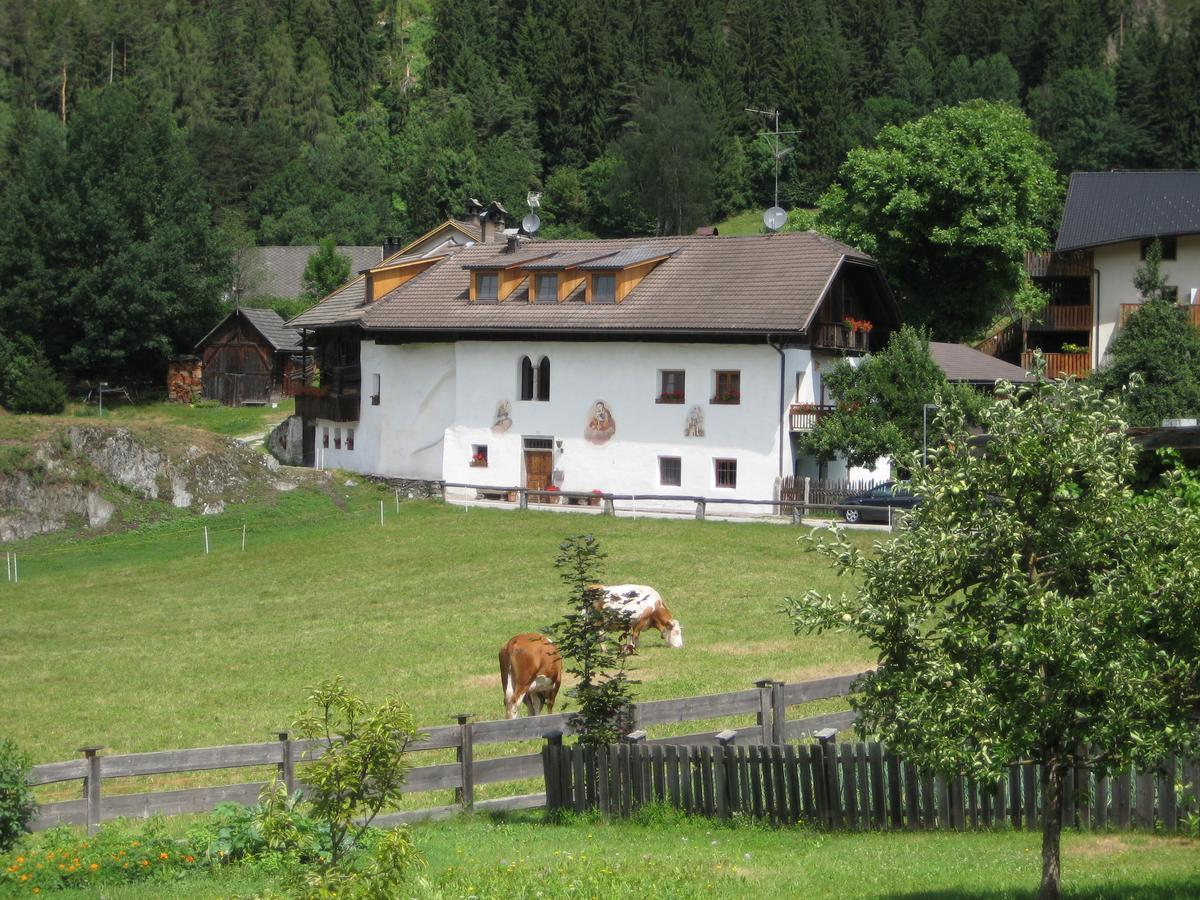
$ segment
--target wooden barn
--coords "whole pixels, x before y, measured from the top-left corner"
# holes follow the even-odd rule
[[[230,406],[267,404],[292,395],[292,383],[302,371],[301,344],[298,333],[285,325],[283,320],[274,310],[238,307],[225,318],[196,345],[202,364],[202,396]]]

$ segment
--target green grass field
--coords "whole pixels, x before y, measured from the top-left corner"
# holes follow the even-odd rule
[[[411,896],[438,898],[586,897],[591,898],[765,898],[826,897],[848,900],[882,897],[987,900],[1033,897],[1040,872],[1040,835],[1024,832],[962,833],[826,833],[804,828],[772,829],[745,824],[729,827],[654,811],[640,822],[614,823],[583,819],[567,824],[548,824],[537,813],[501,820],[482,817],[416,826],[413,835],[428,864],[413,882]],[[1064,835],[1064,896],[1092,900],[1194,898],[1200,879],[1200,846],[1194,841],[1137,834],[1071,834]],[[104,889],[106,898],[190,898],[253,894],[273,887],[272,878],[247,866],[211,875],[199,875],[177,882]],[[85,896],[65,891],[61,897]]]
[[[440,724],[462,710],[493,719],[503,716],[496,652],[511,635],[550,624],[564,611],[565,593],[552,562],[560,539],[583,529],[597,533],[608,556],[605,576],[611,581],[655,584],[683,625],[686,648],[671,651],[655,633],[645,636],[638,662],[639,696],[654,699],[740,689],[765,676],[793,681],[854,670],[869,662],[866,648],[843,636],[795,637],[779,609],[784,597],[813,588],[838,589],[830,567],[797,543],[800,530],[774,525],[635,520],[453,507],[434,502],[405,502],[397,515],[391,493],[367,483],[344,488],[342,474],[331,491],[301,489],[279,495],[273,506],[252,506],[214,518],[177,517],[137,531],[80,540],[53,537],[19,546],[21,584],[0,583],[6,626],[0,634],[0,688],[8,709],[5,729],[40,761],[69,758],[80,745],[101,744],[111,753],[263,740],[292,721],[310,684],[341,673],[372,699],[396,692],[409,701],[421,725]],[[211,554],[203,555],[203,525],[210,528]],[[240,550],[242,524],[247,526],[247,550]],[[385,524],[379,525],[379,499],[385,501]]]

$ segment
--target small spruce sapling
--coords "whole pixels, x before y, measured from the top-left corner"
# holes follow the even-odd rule
[[[565,661],[567,672],[577,677],[578,682],[567,694],[578,702],[579,710],[570,720],[581,745],[595,747],[616,743],[633,729],[633,686],[638,683],[628,677],[629,637],[632,624],[628,618],[603,606],[604,593],[600,588],[601,562],[605,557],[596,539],[589,534],[568,538],[561,543],[555,564],[570,591],[568,610],[560,621],[546,630]]]

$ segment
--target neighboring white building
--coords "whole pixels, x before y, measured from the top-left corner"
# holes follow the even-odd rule
[[[797,472],[793,439],[816,419],[796,412],[828,403],[820,373],[840,359],[880,347],[899,322],[895,302],[873,259],[814,232],[732,237],[684,237],[571,241],[510,240],[506,245],[484,242],[392,257],[291,322],[316,349],[323,386],[297,398],[297,414],[304,418],[307,459],[359,472],[481,486],[556,486],[565,491],[776,499],[780,480]],[[879,478],[882,472],[845,472],[844,465],[826,475]]]
[[[1050,292],[1051,300],[1040,321],[1027,325],[1026,343],[1030,351],[1035,348],[1045,351],[1051,370],[1083,375],[1102,365],[1120,325],[1142,300],[1133,286],[1133,278],[1152,240],[1159,239],[1163,248],[1162,270],[1168,283],[1176,287],[1179,303],[1190,306],[1193,324],[1200,325],[1200,171],[1110,171],[1072,174],[1054,255],[1030,259],[1031,275]]]

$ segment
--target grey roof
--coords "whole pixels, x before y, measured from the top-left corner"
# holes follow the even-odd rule
[[[587,270],[618,270],[647,261],[673,255],[679,248],[656,244],[631,247],[584,264],[580,267]]]
[[[300,350],[300,338],[298,332],[284,323],[283,319],[272,309],[244,307],[236,307],[198,342],[197,346],[202,345],[231,318],[239,315],[248,320],[276,352],[296,352]]]
[[[303,293],[302,280],[309,257],[318,249],[315,245],[281,246],[256,247],[250,264],[255,275],[252,293],[256,295],[295,299]],[[337,252],[350,258],[351,272],[356,272],[378,263],[382,257],[382,246],[337,246]]]
[[[880,299],[890,320],[899,323],[894,301],[873,259],[853,248],[813,232],[725,237],[683,237],[529,242],[529,258],[548,253],[615,253],[645,249],[657,256],[672,252],[619,304],[581,303],[582,291],[563,303],[528,303],[526,292],[516,291],[501,303],[470,303],[467,295],[471,273],[466,267],[495,258],[495,246],[479,245],[463,248],[367,307],[360,321],[367,330],[406,331],[470,331],[492,333],[506,331],[698,333],[797,333],[805,330],[836,274],[845,268]]]
[[[574,268],[601,258],[612,256],[614,251],[599,249],[574,252],[556,252],[547,257],[527,263],[523,267],[533,270],[560,270]]]
[[[1200,233],[1200,171],[1116,171],[1072,173],[1056,247],[1059,252],[1153,237]]]
[[[293,328],[304,329],[358,321],[364,311],[363,302],[365,298],[365,277],[360,275],[329,295],[316,305],[290,320],[287,324]]]
[[[991,384],[1000,379],[1015,383],[1022,383],[1030,380],[1024,369],[1019,366],[1008,363],[966,345],[940,342],[930,342],[929,347],[933,359],[942,370],[949,381],[985,384]]]

